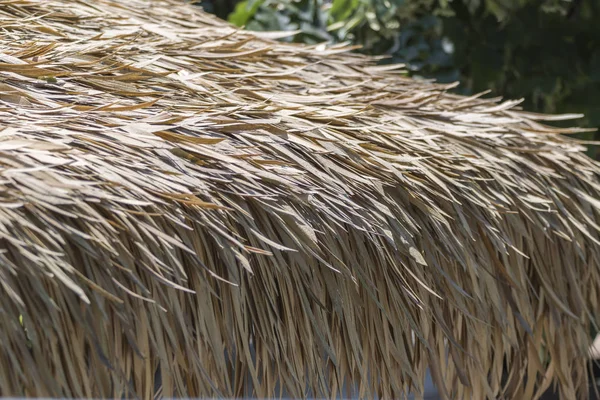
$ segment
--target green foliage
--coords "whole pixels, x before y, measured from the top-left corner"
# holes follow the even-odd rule
[[[323,42],[349,42],[361,45],[363,53],[389,56],[382,63],[404,63],[412,74],[436,79],[442,82],[462,81],[456,91],[467,94],[491,89],[494,93],[510,98],[525,98],[524,107],[535,111],[557,113],[569,112],[586,113],[586,118],[578,122],[585,126],[600,126],[600,25],[596,23],[600,15],[600,2],[584,0],[245,0],[232,7],[228,17],[230,22],[251,30],[301,30],[299,34],[287,39],[312,44]],[[209,8],[223,2],[206,0],[201,4]]]
[[[233,12],[229,15],[228,20],[237,26],[245,26],[248,30],[269,31],[291,31],[300,30],[301,32],[292,38],[284,39],[299,42],[314,44],[326,41],[337,41],[336,37],[330,35],[327,29],[328,15],[325,2],[321,0],[247,0],[237,3]]]
[[[264,2],[264,0],[247,0],[239,3],[235,6],[235,10],[228,16],[228,20],[235,25],[240,26],[245,26],[250,19],[253,18],[260,7]]]
[[[453,17],[444,19],[444,32],[455,45],[454,64],[461,72],[461,85],[459,89],[465,94],[489,89],[506,97],[525,99],[524,107],[537,111],[553,113],[584,113],[587,117],[577,122],[583,126],[600,127],[600,26],[596,23],[600,12],[600,3],[592,1],[569,2],[554,0],[545,1],[500,0],[496,2],[487,1],[472,8],[467,7],[465,2],[452,2]],[[593,134],[579,136],[588,139],[593,138]],[[595,149],[590,149],[591,154],[598,155]]]

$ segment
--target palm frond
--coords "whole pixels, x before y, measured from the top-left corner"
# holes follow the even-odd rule
[[[243,32],[179,0],[0,0],[0,316],[0,395],[151,398],[159,385],[164,396],[279,396],[282,390],[292,396],[336,396],[352,385],[361,397],[399,398],[411,390],[419,392],[426,369],[430,368],[440,390],[451,398],[528,398],[557,382],[564,397],[587,396],[586,352],[599,309],[600,270],[599,165],[584,155],[580,143],[558,134],[576,132],[543,124],[556,118],[519,111],[517,102],[447,94],[448,86],[405,78],[398,68],[382,67],[342,46],[304,46],[274,42],[274,36]]]

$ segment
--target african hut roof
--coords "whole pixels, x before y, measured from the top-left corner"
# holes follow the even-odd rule
[[[341,46],[303,46],[274,42],[275,33],[256,35],[236,29],[179,0],[0,0],[0,314],[0,395],[150,397],[158,385],[165,396],[203,396],[280,395],[280,389],[293,396],[334,396],[345,384],[354,384],[360,396],[398,397],[411,388],[418,391],[427,367],[448,397],[491,398],[499,394],[524,399],[556,382],[567,399],[586,388],[586,353],[593,316],[599,315],[599,165],[583,154],[581,145],[540,121],[573,117],[543,116],[518,110],[518,102],[451,95],[445,86],[405,78],[396,67],[382,66]]]

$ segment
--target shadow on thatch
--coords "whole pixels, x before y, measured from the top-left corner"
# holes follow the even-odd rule
[[[590,342],[591,317],[598,315],[599,265],[599,165],[585,156],[579,143],[538,121],[574,117],[542,116],[518,111],[517,102],[445,94],[446,87],[404,78],[397,67],[383,67],[342,47],[305,47],[279,43],[237,30],[180,1],[115,0],[0,0],[0,265],[0,395],[153,397],[155,376],[161,375],[163,396],[276,396],[283,387],[289,396],[334,396],[343,385],[356,384],[359,396],[388,398],[421,388],[427,367],[448,397],[477,399],[502,395],[525,400],[556,382],[565,398],[587,394],[586,350]]]

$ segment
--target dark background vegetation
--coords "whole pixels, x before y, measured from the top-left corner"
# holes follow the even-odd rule
[[[589,127],[600,127],[600,0],[243,0],[201,0],[198,4],[208,11],[239,26],[252,30],[298,30],[302,32],[284,40],[311,44],[325,42],[349,42],[362,45],[361,52],[388,56],[383,63],[405,63],[411,74],[444,82],[461,81],[456,91],[465,95],[491,89],[493,94],[509,98],[524,98],[523,108],[533,111],[552,113],[585,113],[585,118],[566,123]],[[599,140],[599,133],[584,133],[579,138]],[[599,147],[590,146],[589,154],[600,158]]]

